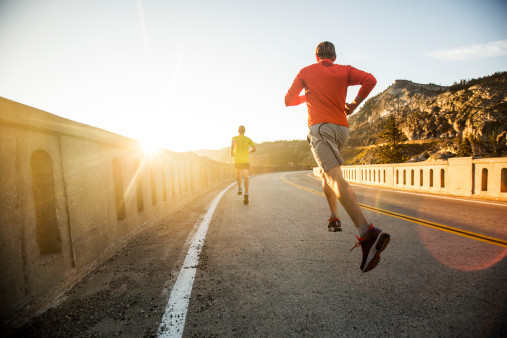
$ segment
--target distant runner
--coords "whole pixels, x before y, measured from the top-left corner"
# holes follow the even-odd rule
[[[360,268],[364,273],[376,267],[380,259],[380,254],[389,243],[390,235],[368,223],[363,214],[357,201],[355,194],[342,175],[341,166],[344,161],[340,152],[349,135],[347,118],[368,95],[377,83],[373,75],[348,65],[333,64],[336,58],[334,45],[329,41],[319,43],[316,49],[316,63],[301,69],[292,84],[285,97],[285,106],[292,106],[307,102],[309,131],[308,138],[314,158],[323,171],[322,180],[323,190],[327,199],[331,213],[328,224],[328,231],[341,231],[341,224],[337,212],[337,197],[351,218],[359,232],[358,242],[353,248],[361,246],[363,255]],[[353,103],[345,103],[348,86],[362,85]],[[306,95],[298,96],[304,88]]]
[[[243,176],[245,194],[244,195],[244,204],[248,204],[249,200],[249,178],[248,180],[250,166],[249,161],[249,153],[252,153],[256,151],[255,145],[252,140],[244,135],[245,131],[245,127],[241,125],[238,129],[239,135],[232,138],[231,149],[231,155],[234,159],[236,171],[236,175],[238,188],[238,195],[242,195],[242,190],[241,179]]]

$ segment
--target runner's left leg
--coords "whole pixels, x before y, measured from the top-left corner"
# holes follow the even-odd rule
[[[242,172],[242,174],[244,182],[245,191],[243,203],[246,205],[249,203],[249,184],[248,173],[249,175],[248,169],[243,169]]]

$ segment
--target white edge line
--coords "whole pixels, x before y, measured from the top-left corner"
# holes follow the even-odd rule
[[[164,313],[158,331],[158,337],[182,337],[191,293],[196,272],[200,253],[203,247],[209,224],[216,208],[222,197],[229,188],[237,183],[231,183],[216,196],[209,206],[207,211],[193,237],[187,254],[176,281],[173,287]]]

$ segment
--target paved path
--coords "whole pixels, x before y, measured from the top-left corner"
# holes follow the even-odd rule
[[[375,270],[363,274],[359,269],[361,250],[348,251],[355,242],[355,229],[342,209],[344,232],[327,233],[327,205],[320,193],[319,182],[304,172],[260,175],[252,180],[250,205],[244,206],[234,187],[223,196],[211,220],[196,272],[184,328],[184,337],[212,337],[231,336],[254,337],[353,337],[357,336],[464,337],[484,337],[507,336],[507,250],[503,244],[507,239],[506,223],[507,206],[460,201],[355,187],[361,203],[377,208],[379,212],[365,210],[368,219],[392,235],[391,243],[382,256],[382,261]],[[59,306],[36,318],[16,332],[16,336],[105,337],[120,336],[131,337],[156,336],[171,291],[188,249],[189,241],[207,206],[219,191],[215,191],[195,201],[191,208],[182,210],[155,227],[145,232],[66,295]],[[499,240],[499,244],[493,244],[386,215],[383,211],[391,211]]]

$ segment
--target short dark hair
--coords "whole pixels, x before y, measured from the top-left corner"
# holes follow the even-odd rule
[[[240,125],[238,129],[238,131],[240,134],[244,134],[245,132],[245,127],[242,125]]]
[[[334,45],[330,42],[328,41],[324,41],[320,43],[319,43],[317,47],[316,48],[316,56],[318,56],[320,60],[321,59],[330,59],[335,60],[336,58],[336,54]]]

